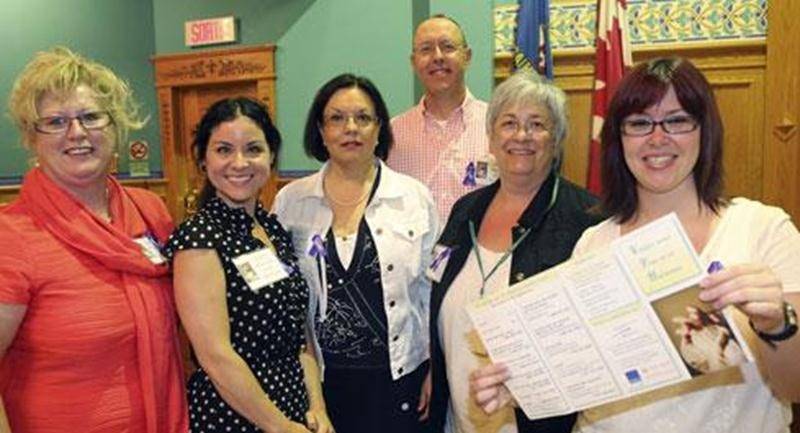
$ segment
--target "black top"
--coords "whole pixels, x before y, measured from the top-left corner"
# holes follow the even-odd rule
[[[177,251],[189,249],[215,249],[224,271],[227,309],[232,347],[247,364],[272,402],[289,418],[297,422],[305,423],[305,414],[308,409],[308,401],[299,354],[305,343],[305,324],[308,301],[308,288],[298,269],[291,238],[274,215],[269,215],[259,204],[255,212],[255,219],[263,227],[274,246],[278,258],[290,273],[288,277],[255,291],[250,289],[233,263],[232,258],[266,247],[261,241],[251,235],[255,222],[242,208],[231,208],[215,196],[194,215],[180,225],[167,242],[164,253],[171,262]],[[227,405],[219,394],[203,369],[199,368],[193,374],[187,387],[190,413],[190,427],[193,432],[213,430],[225,431],[227,427],[239,432],[255,432],[259,430]]]
[[[604,216],[589,211],[598,201],[587,191],[553,173],[544,182],[535,197],[519,218],[516,226],[512,228],[512,237],[515,242],[528,228],[532,230],[512,254],[509,284],[513,284],[556,265],[568,259],[575,244],[585,229],[602,221]],[[479,229],[484,216],[500,185],[499,180],[492,184],[467,194],[455,203],[438,243],[453,248],[440,282],[432,285],[430,323],[433,388],[430,412],[433,431],[443,431],[448,403],[450,397],[443,352],[438,331],[439,313],[448,288],[461,270],[472,248],[469,232],[469,220]],[[570,432],[577,415],[571,415],[534,421],[527,420],[521,411],[517,409],[517,425],[520,433],[531,432]]]
[[[366,220],[362,217],[358,230],[352,259],[347,270],[342,264],[337,251],[332,228],[326,236],[326,247],[328,260],[326,260],[326,277],[328,285],[327,314],[323,322],[317,313],[315,324],[316,333],[327,369],[343,368],[388,370],[389,354],[387,339],[387,318],[385,314],[379,257]]]

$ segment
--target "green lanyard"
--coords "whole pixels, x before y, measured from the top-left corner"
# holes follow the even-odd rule
[[[472,241],[472,247],[476,257],[481,277],[480,297],[482,297],[484,293],[486,283],[502,264],[510,257],[512,253],[529,234],[532,230],[528,227],[525,231],[511,246],[501,257],[487,274],[485,272],[478,246],[477,238],[473,221],[469,221],[470,236]]]
[[[470,235],[472,243],[472,248],[475,254],[481,278],[480,296],[482,299],[485,289],[485,285],[488,280],[506,260],[510,257],[513,252],[530,233],[533,228],[527,228],[524,232],[501,257],[486,275],[478,247],[477,235],[475,229],[474,222],[470,220],[469,225]],[[560,178],[556,177],[553,188],[550,201],[545,211],[546,214],[553,206],[557,198],[558,189],[560,182]]]

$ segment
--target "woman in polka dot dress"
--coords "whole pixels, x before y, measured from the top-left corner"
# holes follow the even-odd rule
[[[250,98],[220,100],[209,108],[197,126],[193,148],[199,167],[207,177],[200,199],[200,210],[182,224],[170,238],[165,253],[173,263],[175,297],[180,317],[200,366],[191,376],[188,386],[191,432],[332,432],[322,396],[317,365],[312,351],[307,349],[306,315],[308,300],[308,287],[299,272],[290,237],[273,215],[269,215],[258,202],[259,192],[266,182],[280,145],[280,136],[263,105]]]

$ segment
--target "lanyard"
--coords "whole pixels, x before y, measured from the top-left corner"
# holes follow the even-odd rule
[[[478,243],[474,223],[470,219],[469,224],[470,235],[473,249],[475,254],[481,276],[480,296],[482,299],[485,289],[485,285],[488,280],[507,259],[513,252],[530,233],[533,228],[527,228],[524,232],[510,247],[495,264],[487,275],[484,268],[478,247]],[[560,182],[560,178],[556,176],[550,200],[545,210],[545,214],[552,208],[556,201],[558,193],[558,189]]]
[[[511,246],[501,257],[487,274],[485,272],[480,253],[478,247],[478,243],[474,223],[469,221],[470,236],[472,241],[472,247],[475,253],[481,277],[480,297],[482,297],[484,293],[486,283],[502,264],[510,257],[512,253],[529,234],[532,230],[528,227],[525,231]]]

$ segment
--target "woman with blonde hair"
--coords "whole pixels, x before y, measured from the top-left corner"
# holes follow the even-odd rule
[[[36,54],[18,77],[10,94],[9,109],[25,144],[38,162],[25,176],[18,199],[0,211],[0,242],[7,247],[0,251],[0,411],[0,431],[29,432],[183,432],[188,429],[175,316],[168,268],[158,249],[174,228],[163,201],[148,191],[124,187],[108,173],[115,150],[130,130],[143,126],[127,85],[105,66],[82,57],[63,47]]]

